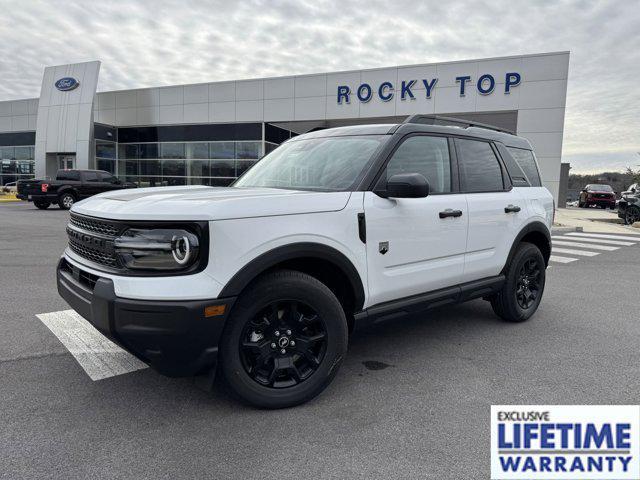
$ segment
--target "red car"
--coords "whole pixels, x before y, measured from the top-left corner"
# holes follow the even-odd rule
[[[581,192],[579,197],[578,206],[581,208],[585,208],[594,205],[598,206],[604,209],[608,207],[612,210],[616,208],[616,196],[611,186],[602,184],[588,184]]]

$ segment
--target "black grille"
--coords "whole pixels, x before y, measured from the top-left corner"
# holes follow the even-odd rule
[[[118,267],[115,255],[95,249],[69,238],[69,246],[74,253],[95,263],[114,268]]]
[[[66,271],[80,282],[91,290],[94,288],[97,281],[100,277],[89,273],[72,265],[63,259],[61,266],[61,270]]]
[[[97,219],[82,216],[72,213],[70,217],[70,224],[88,232],[92,232],[107,236],[116,237],[121,230],[121,226],[117,224]]]

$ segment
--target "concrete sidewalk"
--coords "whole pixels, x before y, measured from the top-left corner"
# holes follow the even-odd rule
[[[640,228],[636,228],[624,225],[618,217],[616,211],[598,209],[594,208],[585,208],[570,207],[566,208],[556,209],[554,228],[561,228],[566,227],[573,228],[580,227],[586,232],[601,232],[627,234],[635,234],[640,235]]]

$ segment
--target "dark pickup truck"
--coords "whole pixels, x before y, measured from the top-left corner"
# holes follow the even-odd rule
[[[58,170],[55,180],[45,179],[22,180],[17,183],[17,198],[27,201],[32,201],[37,208],[46,210],[52,203],[57,203],[61,209],[69,209],[75,202],[96,194],[107,191],[125,188],[135,188],[136,184],[123,182],[108,172],[99,170]]]

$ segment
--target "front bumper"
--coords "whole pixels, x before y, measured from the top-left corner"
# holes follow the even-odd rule
[[[590,198],[592,199],[587,199],[585,202],[586,205],[589,206],[595,205],[600,207],[604,206],[608,208],[615,208],[616,204],[616,200],[614,199],[602,198]]]
[[[63,256],[57,265],[57,285],[59,293],[71,307],[103,334],[162,373],[169,376],[187,376],[196,374],[215,365],[218,349],[218,343],[222,333],[225,321],[235,301],[235,297],[221,299],[184,301],[152,301],[125,299],[116,296],[112,280],[88,273],[66,261]],[[205,317],[205,307],[225,305],[224,314]]]

